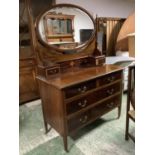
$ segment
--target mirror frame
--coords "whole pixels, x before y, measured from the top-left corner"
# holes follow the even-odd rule
[[[71,4],[67,4],[63,3],[62,4],[58,4],[51,6],[47,8],[43,11],[40,14],[36,19],[35,23],[35,27],[38,40],[37,38],[37,40],[44,46],[49,49],[52,49],[58,52],[62,53],[69,50],[72,51],[80,52],[84,50],[93,40],[95,37],[96,30],[96,26],[95,21],[91,14],[85,9],[79,6]],[[94,30],[89,40],[83,43],[82,46],[78,47],[78,46],[73,49],[61,49],[55,46],[53,46],[44,41],[41,36],[39,32],[39,26],[40,20],[45,13],[52,9],[56,8],[59,7],[69,7],[73,8],[72,7],[80,10],[87,14],[90,19],[91,19],[94,26]]]

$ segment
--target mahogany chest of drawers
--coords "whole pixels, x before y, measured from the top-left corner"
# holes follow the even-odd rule
[[[121,110],[122,85],[122,68],[112,65],[106,65],[102,66],[86,68],[82,68],[75,70],[71,72],[62,74],[58,77],[47,79],[41,76],[37,76],[39,83],[40,93],[42,101],[43,114],[46,132],[48,132],[47,124],[51,125],[63,138],[65,151],[68,151],[67,142],[67,136],[88,124],[92,122],[104,114],[111,111],[115,108],[118,108],[118,118],[119,118]]]

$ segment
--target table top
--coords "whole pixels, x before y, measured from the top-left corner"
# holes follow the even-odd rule
[[[77,84],[91,80],[102,76],[105,75],[118,71],[123,70],[123,68],[119,66],[115,65],[110,65],[106,64],[102,66],[91,67],[83,68],[79,68],[75,69],[75,68],[69,72],[63,73],[60,74],[60,76],[48,79],[45,78],[41,76],[40,76],[35,77],[39,80],[51,85],[59,89],[61,89]]]

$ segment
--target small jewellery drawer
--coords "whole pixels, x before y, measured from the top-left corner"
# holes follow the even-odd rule
[[[76,85],[65,89],[65,97],[68,98],[81,94],[82,94],[88,91],[89,90],[94,89],[96,86],[96,82],[94,79],[93,81],[89,81],[85,83]]]
[[[80,114],[69,120],[68,121],[68,130],[69,132],[81,127],[82,126],[86,124],[91,118],[90,112],[88,110],[87,112]]]
[[[55,67],[55,68],[46,69],[46,76],[48,76],[56,74],[60,72],[60,68],[59,67]]]
[[[102,115],[107,112],[112,110],[113,108],[117,107],[120,103],[120,95],[117,96],[112,98],[106,101],[105,101],[102,103],[96,106],[91,110],[91,114],[92,118],[95,118]]]
[[[110,74],[106,76],[100,78],[99,81],[99,85],[103,85],[111,83],[117,80],[121,79],[121,72],[115,72],[117,73]]]

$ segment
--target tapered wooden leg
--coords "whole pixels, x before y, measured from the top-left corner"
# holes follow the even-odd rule
[[[44,122],[45,130],[45,134],[49,133],[48,132],[48,124],[45,120]]]
[[[45,134],[46,134],[51,130],[52,126],[51,125],[48,129],[48,122],[47,124],[45,120],[44,122],[45,130]]]
[[[42,106],[43,118],[44,121],[45,133],[46,134],[50,131],[52,127],[51,126],[48,130],[48,123],[46,121],[45,114],[44,110],[43,103],[41,104]]]
[[[63,136],[64,149],[67,153],[68,151],[68,147],[67,136]]]
[[[125,136],[125,140],[128,140],[129,138],[128,134],[129,130],[129,117],[127,115],[126,122],[126,127]]]
[[[120,118],[121,112],[121,106],[119,106],[118,109],[118,120]]]
[[[48,123],[46,121],[44,109],[43,102],[41,103],[42,107],[43,117],[45,130],[45,134],[49,133],[48,132]]]

